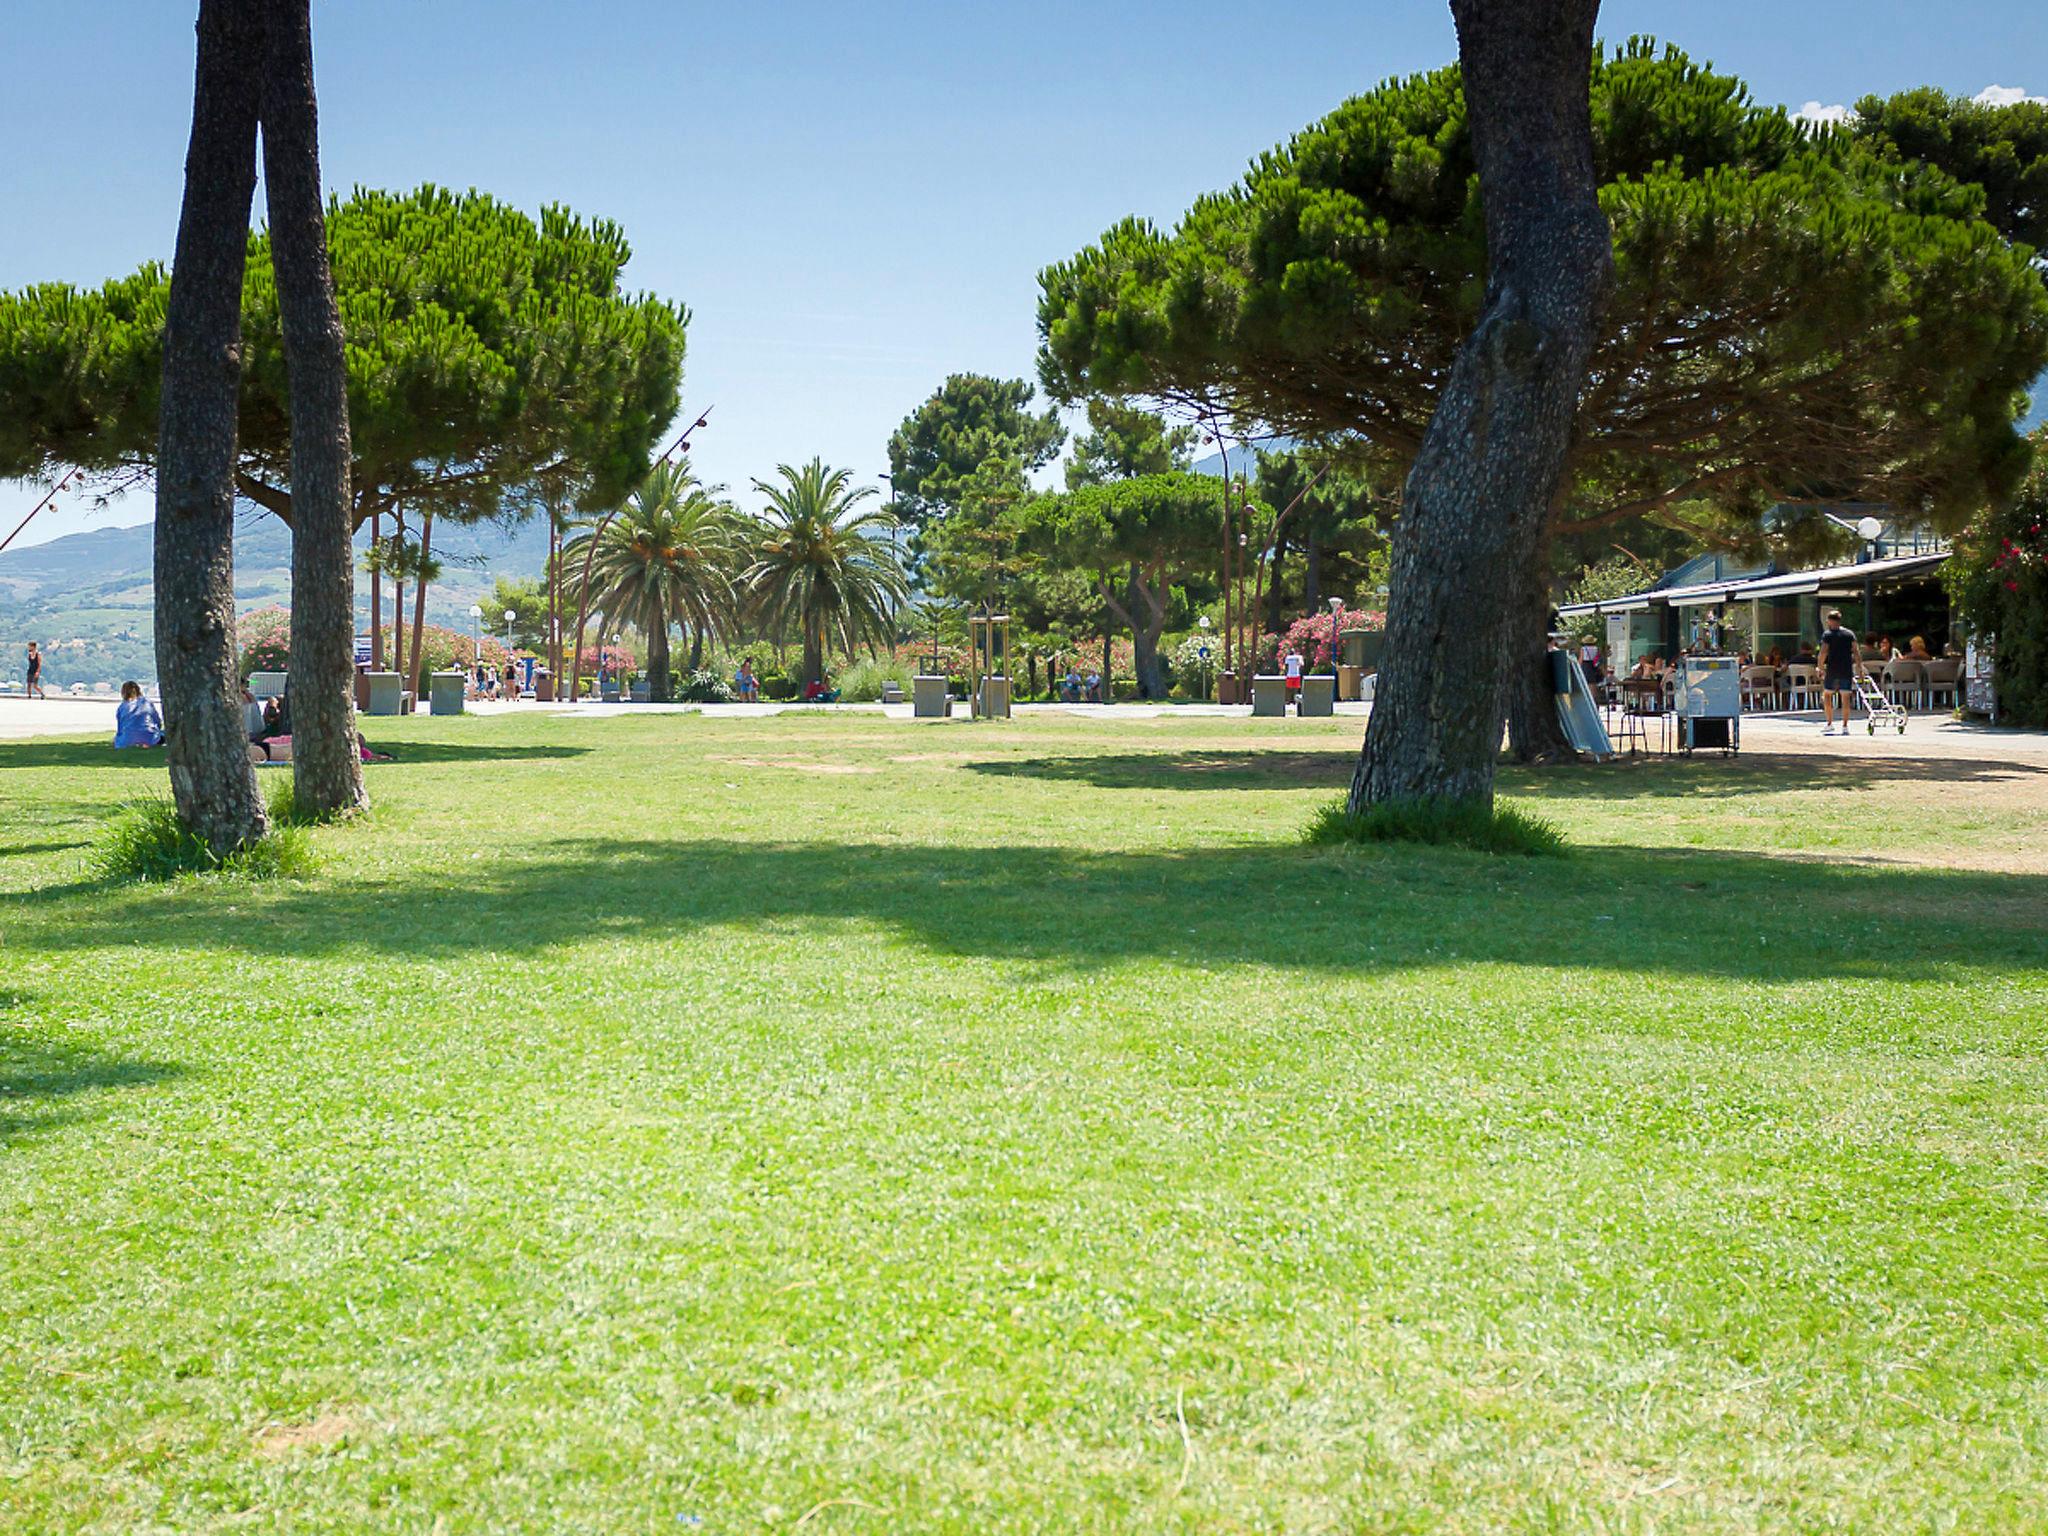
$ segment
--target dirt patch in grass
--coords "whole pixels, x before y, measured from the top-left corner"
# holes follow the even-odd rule
[[[792,757],[763,758],[743,757],[713,757],[709,761],[752,769],[782,769],[830,775],[864,775],[879,772],[875,767],[838,762]]]
[[[367,1423],[366,1417],[358,1410],[328,1410],[311,1419],[288,1424],[268,1426],[257,1434],[254,1445],[257,1454],[267,1459],[279,1459],[299,1452],[323,1450],[340,1444]]]

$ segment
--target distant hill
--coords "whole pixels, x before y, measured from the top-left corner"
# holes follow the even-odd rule
[[[32,637],[45,645],[47,681],[57,686],[154,679],[152,604],[153,526],[97,529],[0,555],[0,635],[5,641],[5,675],[19,677],[19,654]],[[470,629],[469,607],[490,593],[497,577],[536,577],[546,562],[546,525],[537,519],[509,531],[489,523],[473,529],[436,526],[433,552],[444,564],[443,578],[428,588],[427,620],[462,630]],[[248,514],[238,521],[236,540],[236,596],[238,612],[290,601],[290,531],[266,514]],[[358,622],[367,629],[368,578],[357,574]],[[358,552],[367,547],[367,535],[358,535]]]

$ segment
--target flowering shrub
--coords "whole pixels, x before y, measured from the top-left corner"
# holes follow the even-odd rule
[[[2019,495],[2009,507],[1988,514],[1959,537],[1944,575],[1952,597],[1967,622],[1982,636],[1995,640],[1995,678],[2001,722],[2035,728],[2048,727],[2048,427],[2034,432],[2035,464]]]
[[[1310,614],[1293,622],[1283,636],[1265,638],[1275,643],[1275,652],[1278,657],[1299,651],[1310,671],[1333,668],[1335,657],[1334,636],[1350,629],[1383,630],[1385,621],[1385,613],[1358,609],[1344,609],[1333,615],[1329,610]],[[1259,653],[1263,665],[1265,654],[1263,642]]]
[[[287,671],[289,666],[290,638],[290,610],[279,605],[252,610],[241,616],[237,622],[238,672],[244,683],[257,671]]]
[[[479,658],[477,645],[471,635],[459,633],[440,626],[428,625],[421,630],[420,650],[423,660],[422,673],[458,669],[467,671],[474,668]],[[500,672],[509,658],[503,642],[484,636],[481,648],[481,659],[485,667]],[[412,671],[412,657],[408,630],[407,672]]]
[[[580,669],[584,675],[593,675],[602,670],[616,675],[633,672],[637,665],[637,658],[630,649],[620,645],[606,645],[601,648],[587,645],[580,654]]]

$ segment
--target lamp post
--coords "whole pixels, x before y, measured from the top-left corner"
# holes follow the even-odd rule
[[[472,604],[469,611],[473,622],[473,673],[482,668],[481,641],[481,623],[484,612],[479,604]]]
[[[1202,664],[1204,682],[1203,687],[1203,697],[1207,697],[1210,691],[1210,648],[1208,642],[1208,633],[1212,627],[1210,618],[1205,614],[1198,617],[1198,626],[1202,632],[1202,639],[1199,649],[1199,658]]]
[[[1340,659],[1339,648],[1338,627],[1342,609],[1342,596],[1332,596],[1327,600],[1331,613],[1330,644],[1330,661],[1333,677],[1340,675],[1338,671]]]

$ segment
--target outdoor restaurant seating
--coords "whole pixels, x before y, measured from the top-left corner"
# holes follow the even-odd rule
[[[1818,704],[1818,671],[1815,666],[1804,664],[1788,664],[1780,670],[1780,695],[1787,707],[1797,710],[1810,709]]]
[[[1742,701],[1744,709],[1776,708],[1779,700],[1778,671],[1773,666],[1760,665],[1744,668],[1741,679]]]
[[[1883,665],[1881,685],[1887,699],[1908,709],[1916,707],[1921,696],[1924,679],[1923,663],[1896,658]]]
[[[1926,663],[1925,696],[1929,708],[1938,707],[1944,699],[1951,708],[1958,706],[1962,663],[1958,658],[1942,658]]]

